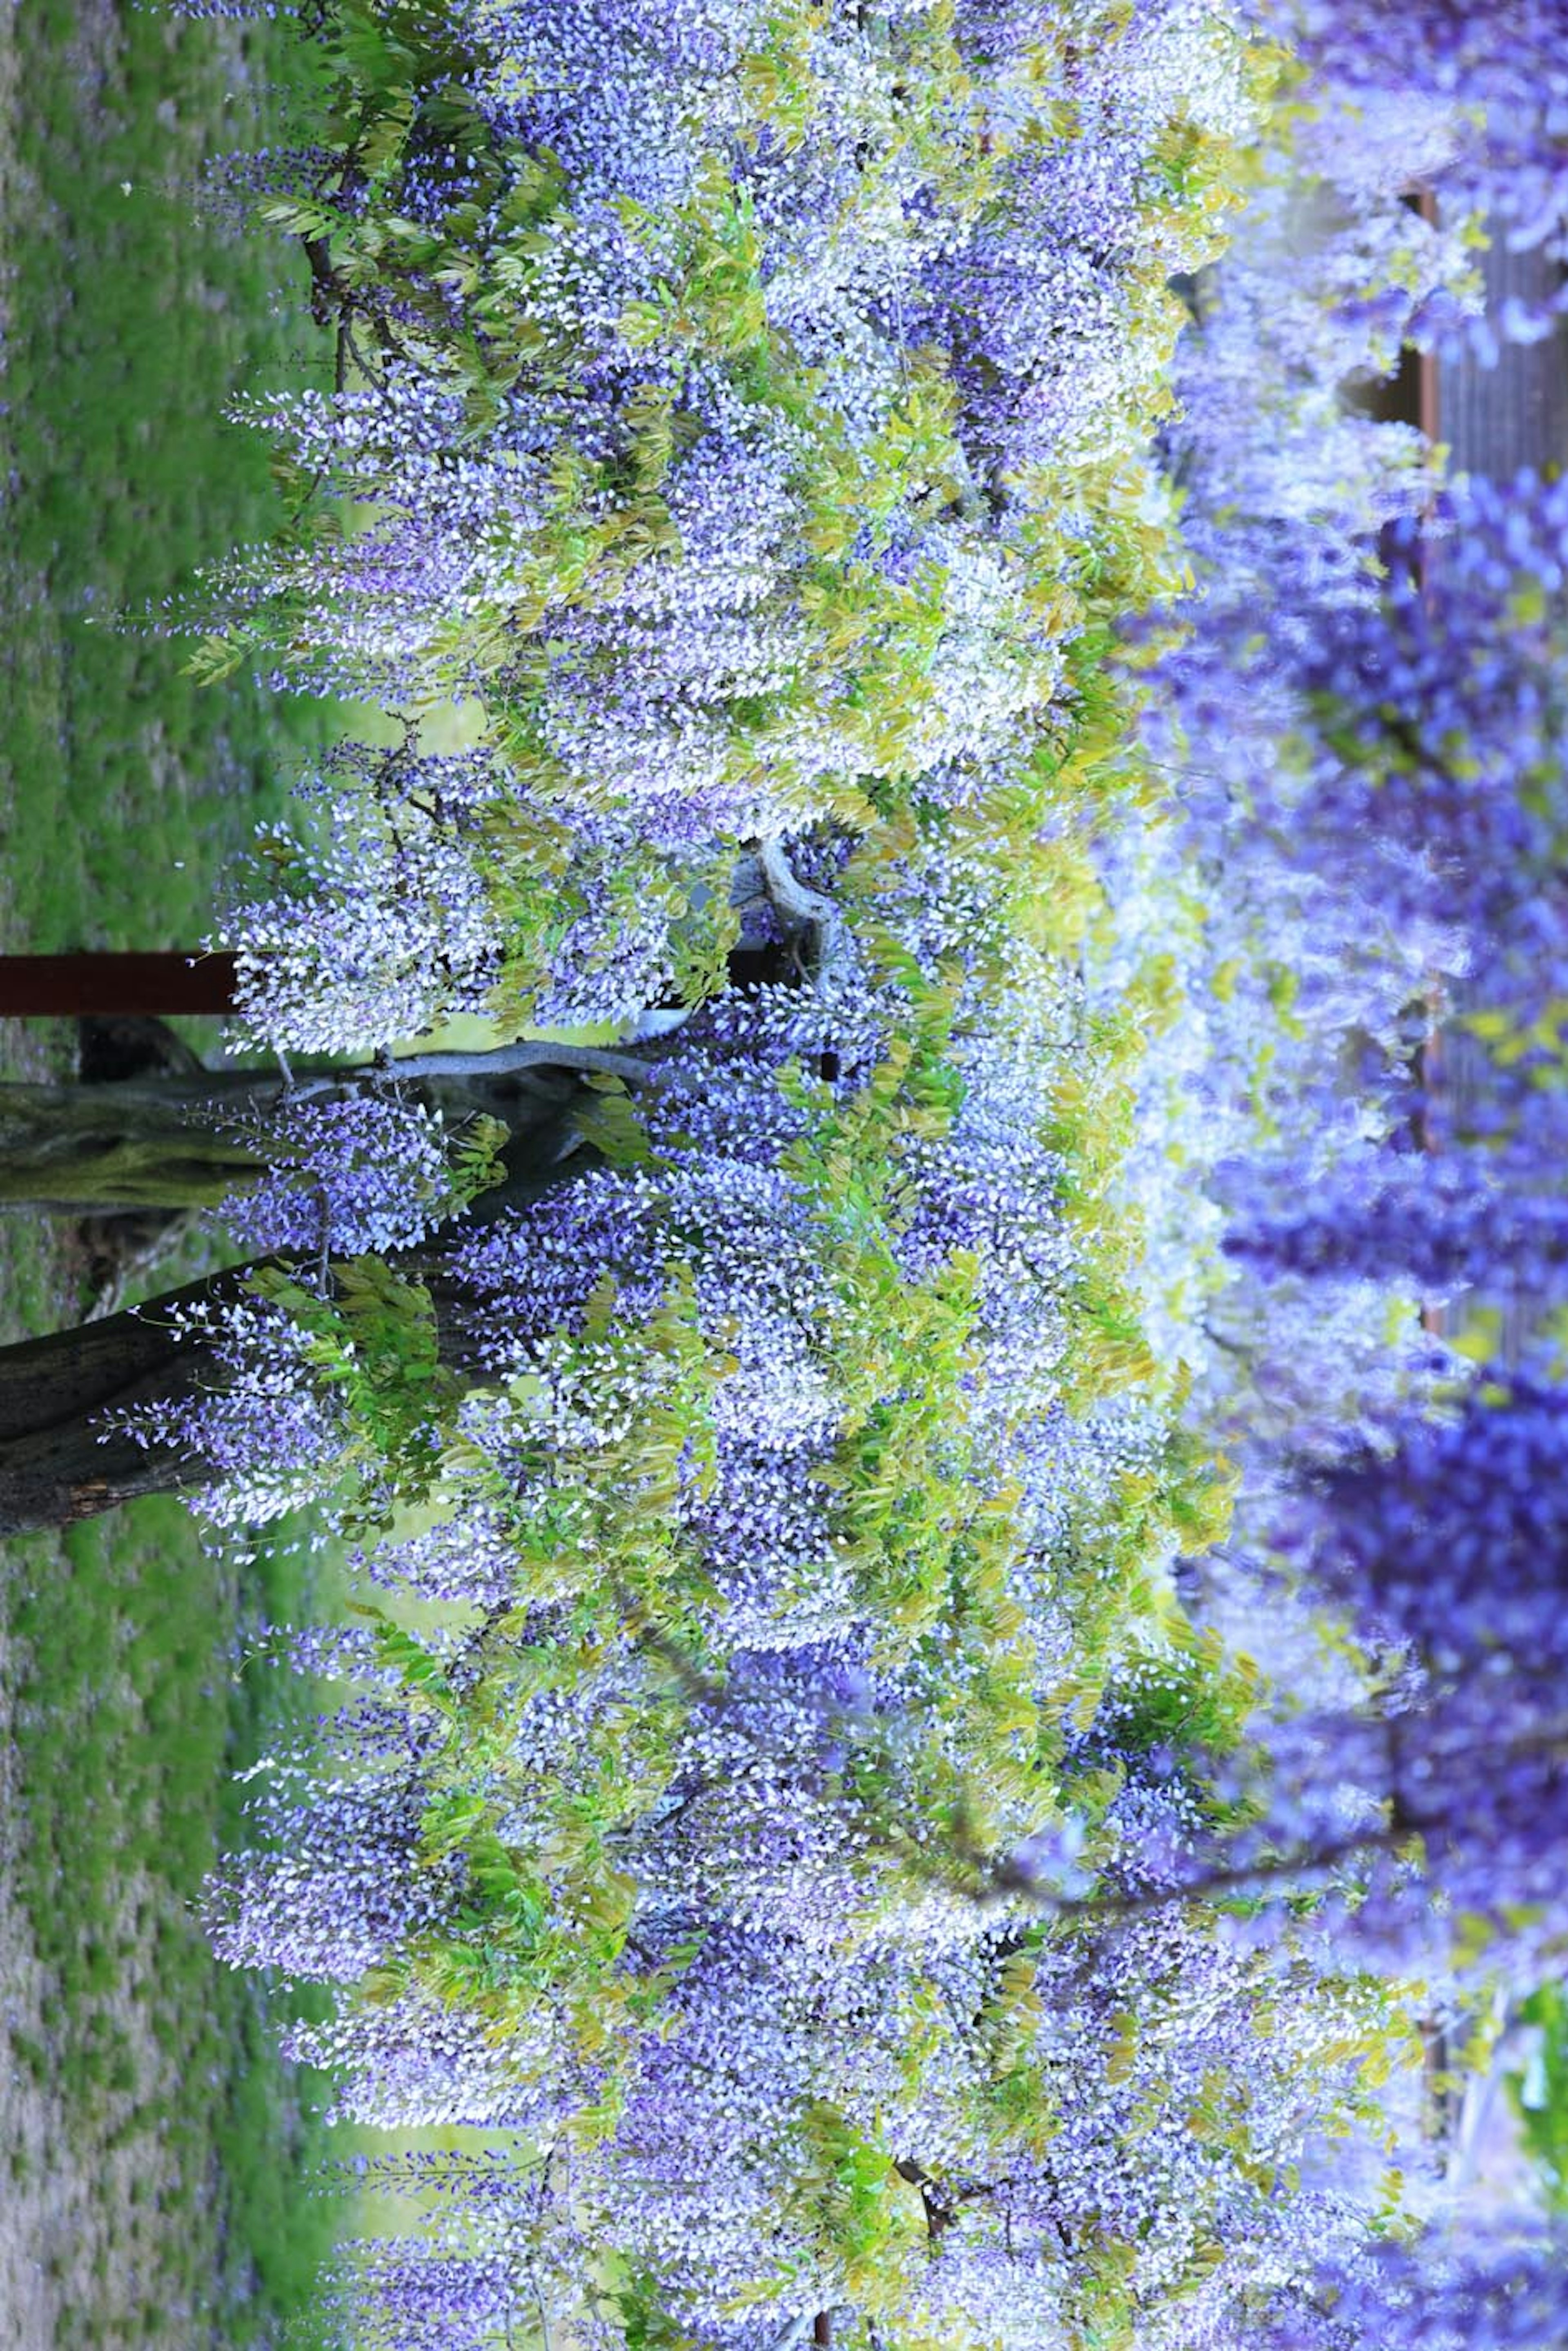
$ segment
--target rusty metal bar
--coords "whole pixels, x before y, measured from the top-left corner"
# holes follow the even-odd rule
[[[223,1014],[234,1010],[237,957],[231,953],[172,952],[82,952],[70,954],[0,956],[0,1017],[68,1017],[129,1015]]]

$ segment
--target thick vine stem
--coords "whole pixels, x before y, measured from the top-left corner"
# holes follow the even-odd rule
[[[815,2329],[817,2314],[814,2311],[802,2314],[791,2322],[774,2338],[768,2347],[768,2351],[797,2351],[797,2347],[809,2342]]]
[[[455,1127],[478,1113],[498,1120],[515,1138],[507,1163],[538,1169],[570,1147],[572,1112],[591,1101],[594,1079],[615,1080],[629,1091],[674,1082],[674,1071],[632,1050],[556,1044],[541,1039],[474,1053],[435,1052],[384,1063],[205,1069],[197,1064],[106,1082],[0,1084],[0,1211],[22,1204],[76,1214],[211,1207],[258,1177],[269,1161],[261,1132],[267,1122],[297,1102],[347,1101],[368,1089],[406,1088]]]
[[[469,1078],[498,1078],[538,1068],[614,1077],[629,1087],[667,1083],[671,1073],[657,1062],[626,1050],[529,1040],[477,1052],[437,1052],[392,1061],[388,1074],[397,1082]]]
[[[789,862],[780,836],[769,836],[758,841],[755,853],[767,895],[789,942],[799,943],[802,962],[811,974],[816,989],[823,992],[848,958],[850,933],[842,913],[830,897],[800,880]]]
[[[977,480],[967,454],[959,444],[954,443],[954,472],[958,489],[957,510],[964,521],[986,524],[995,518],[996,496]]]

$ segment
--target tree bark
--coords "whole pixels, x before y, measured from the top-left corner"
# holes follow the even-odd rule
[[[232,1122],[244,1112],[264,1115],[277,1105],[283,1083],[280,1074],[238,1071],[153,1076],[103,1083],[10,1083],[0,1086],[0,1202],[92,1210],[212,1206],[256,1176],[266,1163],[256,1144],[244,1139]]]
[[[0,1349],[0,1536],[68,1526],[147,1494],[177,1492],[212,1481],[215,1470],[197,1455],[175,1448],[144,1446],[129,1435],[104,1429],[105,1416],[154,1401],[185,1402],[222,1385],[223,1369],[206,1345],[176,1331],[172,1310],[225,1303],[243,1296],[247,1280],[279,1259],[256,1259],[162,1294],[141,1306]],[[465,1307],[467,1296],[449,1270],[450,1252],[475,1228],[550,1190],[599,1157],[587,1146],[563,1168],[559,1159],[530,1165],[525,1156],[505,1184],[474,1202],[466,1213],[420,1249],[395,1253],[388,1260],[403,1277],[427,1285],[434,1306],[440,1358],[448,1369],[483,1378]]]
[[[0,1535],[74,1523],[141,1496],[206,1483],[213,1468],[198,1458],[103,1431],[103,1416],[162,1398],[178,1402],[211,1389],[222,1374],[209,1350],[172,1329],[171,1309],[235,1299],[262,1259],[167,1292],[144,1306],[0,1349]],[[255,1154],[225,1138],[222,1119],[192,1124],[193,1112],[275,1106],[287,1081],[269,1072],[225,1070],[83,1086],[0,1086],[0,1174],[8,1197],[101,1206],[108,1197],[163,1205],[219,1196],[261,1164]],[[601,1157],[576,1132],[577,1113],[600,1098],[589,1082],[612,1057],[542,1046],[501,1048],[493,1056],[425,1057],[410,1089],[454,1121],[483,1111],[508,1126],[503,1181],[423,1247],[394,1256],[396,1270],[432,1288],[443,1358],[454,1370],[474,1369],[461,1293],[444,1270],[454,1244],[476,1227],[543,1195]],[[367,1081],[383,1072],[337,1069],[305,1081],[327,1090]],[[656,1067],[627,1060],[628,1071],[656,1077]]]
[[[538,1148],[548,1130],[564,1144],[563,1116],[583,1095],[583,1073],[571,1061],[571,1049],[542,1045],[474,1055],[434,1055],[390,1070],[301,1062],[287,1078],[281,1071],[242,1069],[152,1073],[102,1083],[0,1083],[0,1205],[44,1207],[62,1213],[213,1207],[256,1177],[267,1164],[264,1143],[254,1130],[283,1107],[291,1090],[324,1096],[390,1081],[456,1125],[483,1113],[509,1128],[518,1147]],[[582,1054],[590,1069],[626,1061],[610,1075],[643,1074],[632,1056]]]
[[[214,1366],[203,1349],[173,1331],[167,1310],[204,1301],[216,1303],[239,1294],[248,1268],[239,1268],[170,1291],[149,1306],[0,1349],[0,1535],[74,1523],[143,1494],[178,1490],[211,1474],[201,1460],[163,1448],[146,1448],[121,1432],[103,1435],[102,1415],[162,1397],[185,1397],[212,1384]]]

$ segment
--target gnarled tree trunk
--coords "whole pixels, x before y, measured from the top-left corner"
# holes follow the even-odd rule
[[[146,1448],[126,1434],[104,1430],[103,1415],[163,1397],[183,1398],[213,1384],[214,1365],[200,1347],[173,1329],[169,1309],[238,1295],[247,1269],[235,1269],[169,1293],[147,1306],[0,1349],[0,1535],[76,1522],[146,1493],[175,1490],[211,1475],[200,1460],[162,1448]]]
[[[562,1152],[570,1144],[572,1110],[585,1100],[584,1078],[601,1072],[634,1083],[656,1077],[656,1067],[626,1054],[539,1042],[472,1054],[434,1054],[385,1067],[299,1062],[292,1070],[237,1069],[160,1071],[106,1082],[0,1083],[0,1204],[82,1212],[216,1206],[267,1166],[264,1129],[293,1095],[325,1098],[386,1085],[441,1113],[451,1128],[483,1113],[508,1129],[513,1139],[506,1155],[509,1174],[514,1153],[535,1160],[551,1146]]]
[[[0,1535],[73,1523],[137,1497],[205,1483],[214,1473],[199,1458],[105,1430],[104,1416],[160,1398],[178,1402],[211,1389],[222,1372],[208,1349],[174,1328],[173,1310],[238,1297],[253,1266],[234,1268],[104,1319],[0,1349]],[[218,1198],[263,1163],[253,1146],[235,1144],[224,1114],[275,1107],[287,1081],[267,1071],[173,1072],[102,1084],[0,1086],[0,1183],[10,1200],[99,1207],[107,1202],[168,1206]],[[577,1113],[600,1097],[589,1080],[656,1081],[657,1066],[630,1055],[540,1044],[502,1048],[490,1054],[426,1056],[396,1070],[398,1083],[455,1122],[483,1111],[508,1127],[504,1181],[424,1246],[393,1258],[398,1270],[432,1285],[444,1357],[455,1369],[470,1369],[459,1298],[442,1270],[459,1236],[553,1187],[600,1157],[576,1130]],[[334,1070],[302,1081],[328,1092],[385,1080],[385,1071]]]

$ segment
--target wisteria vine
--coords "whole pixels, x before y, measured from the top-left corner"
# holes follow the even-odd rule
[[[371,2169],[422,2225],[345,2252],[322,2296],[345,2342],[622,2351],[1106,2351],[1549,2343],[1564,2274],[1533,2237],[1465,2253],[1420,2196],[1392,2210],[1374,2153],[1427,2001],[1562,1964],[1563,1390],[1546,1320],[1526,1366],[1480,1376],[1416,1311],[1504,1279],[1544,1301],[1568,1257],[1540,1171],[1561,1155],[1563,490],[1559,483],[1444,483],[1417,434],[1352,412],[1343,387],[1389,374],[1403,339],[1484,333],[1462,238],[1401,201],[1412,171],[1535,241],[1560,235],[1553,7],[1508,8],[1486,44],[1441,5],[1389,31],[1354,0],[1235,9],[1216,1],[337,0],[303,16],[324,96],[298,149],[252,173],[263,219],[298,238],[337,363],[331,390],[246,398],[297,507],[288,533],[208,574],[198,669],[258,660],[281,685],[379,697],[402,738],[336,753],[235,879],[214,938],[240,957],[238,1043],[284,1058],[232,1230],[268,1261],[169,1311],[183,1381],[128,1423],[221,1526],[260,1523],[307,1498],[354,1553],[360,1627],[328,1645],[346,1690],[316,1752],[273,1757],[209,1897],[218,1951],[336,1986],[337,2014],[290,2045],[331,2071],[346,2123],[460,2136]],[[1461,1133],[1445,1130],[1431,1038],[1457,1001],[1492,1066]],[[477,1015],[491,1042],[392,1054]],[[468,748],[421,737],[455,704]]]

